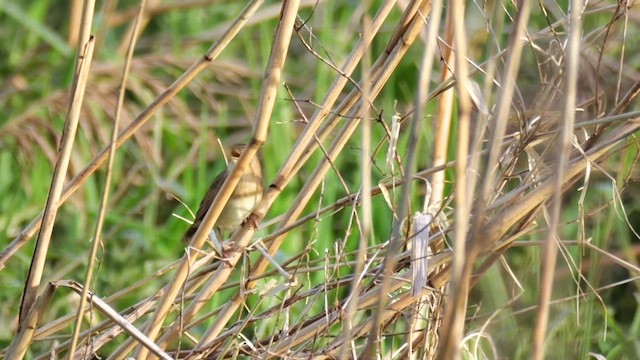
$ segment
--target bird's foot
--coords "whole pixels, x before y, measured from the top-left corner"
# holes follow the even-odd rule
[[[242,223],[242,226],[249,225],[253,230],[257,230],[258,228],[258,222],[259,218],[258,217],[255,213],[251,213]]]

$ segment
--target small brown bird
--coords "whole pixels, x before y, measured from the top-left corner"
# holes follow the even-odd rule
[[[252,159],[242,175],[236,187],[216,222],[214,226],[219,241],[222,241],[221,235],[222,231],[235,229],[250,215],[262,198],[263,192],[262,173],[260,161],[257,156]],[[216,177],[201,202],[194,221],[183,237],[183,242],[188,243],[200,225],[205,215],[233,167],[246,147],[246,144],[239,144],[232,147],[227,168]]]

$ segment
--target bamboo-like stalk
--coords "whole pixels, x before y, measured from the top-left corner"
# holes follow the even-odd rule
[[[227,33],[218,40],[209,50],[205,56],[193,65],[162,94],[139,115],[128,127],[121,132],[114,146],[119,147],[135,133],[159,108],[165,104],[193,79],[199,72],[205,69],[209,62],[217,57],[239,31],[254,11],[258,8],[262,1],[258,0],[248,4],[236,21],[229,29]],[[90,164],[85,168],[65,186],[60,197],[59,202],[61,204],[86,181],[88,177],[96,171],[103,162],[107,160],[111,146],[107,146],[96,156]],[[4,263],[41,227],[42,213],[36,217],[0,255],[0,268],[4,266]]]
[[[512,34],[503,85],[499,96],[494,118],[495,126],[492,138],[488,145],[489,152],[484,173],[484,180],[476,204],[472,210],[476,219],[484,219],[489,194],[495,185],[494,175],[499,154],[502,150],[503,137],[506,130],[507,118],[515,86],[515,80],[520,61],[523,46],[522,37],[525,31],[531,9],[531,4],[529,0],[525,0],[520,5],[517,19],[515,23],[515,30]],[[476,221],[470,228],[470,238],[468,250],[459,257],[453,272],[453,279],[454,283],[450,288],[449,301],[445,308],[445,316],[443,320],[443,327],[448,330],[443,334],[439,356],[445,358],[455,358],[459,348],[459,344],[462,334],[462,328],[466,306],[469,278],[472,272],[472,267],[479,251],[478,243],[479,229],[482,225],[482,221]],[[456,246],[460,246],[467,232],[458,235]],[[457,216],[463,215],[462,210],[457,210]],[[458,154],[458,156],[466,156],[466,154]],[[464,221],[464,219],[456,219],[456,221]]]
[[[17,333],[12,343],[28,345],[31,341],[35,328],[31,328],[33,324],[26,325],[25,321],[28,316],[37,323],[42,313],[40,309],[36,315],[28,315],[32,311],[37,311],[33,307],[37,297],[37,293],[42,279],[46,258],[50,243],[57,211],[60,205],[60,196],[67,171],[75,137],[92,60],[94,45],[94,40],[91,36],[79,50],[78,72],[73,87],[73,94],[61,140],[60,150],[54,172],[52,182],[43,217],[43,227],[37,240],[21,305],[20,314],[20,322]],[[22,359],[27,348],[20,346],[13,347],[14,353],[8,352],[8,357],[14,359]]]
[[[69,27],[69,32],[67,37],[67,41],[70,46],[74,44],[78,44],[80,33],[79,29],[81,25],[83,2],[82,0],[75,0],[71,2],[70,6]]]
[[[338,71],[340,75],[336,79],[328,91],[318,110],[313,115],[303,133],[299,136],[289,157],[279,171],[279,174],[296,174],[312,155],[315,147],[309,145],[315,139],[322,141],[333,131],[340,121],[341,117],[334,115],[346,113],[357,102],[360,91],[352,91],[339,104],[336,111],[330,114],[329,110],[334,106],[347,83],[355,83],[351,78],[352,73],[360,62],[366,49],[370,44],[361,40],[354,47],[342,68]],[[370,28],[372,39],[380,30],[384,22],[395,4],[395,0],[389,0],[381,5],[372,22]],[[387,56],[380,56],[372,66],[371,70],[374,74],[378,72],[380,67],[384,65]],[[416,10],[412,7],[407,7],[399,24],[405,24],[407,19],[414,15]],[[385,51],[387,55],[391,50],[392,46],[396,46],[397,42],[391,42]],[[283,187],[289,181],[283,182],[278,186]],[[395,32],[400,31],[400,25],[397,25]],[[362,89],[356,82],[356,88]]]
[[[280,228],[286,226],[297,219],[313,193],[330,167],[330,163],[337,157],[352,133],[357,127],[357,121],[353,120],[345,124],[329,147],[329,158],[322,161],[316,168],[294,202],[295,206],[291,207],[288,213],[284,216],[285,222],[280,224]],[[414,41],[423,23],[420,17],[414,15],[413,20],[408,27],[402,29],[405,33],[400,32],[393,38],[396,42],[390,45],[390,49],[375,62],[379,65],[374,65],[371,70],[376,72],[370,77],[375,80],[371,88],[371,99],[375,98],[395,67]],[[242,295],[238,294],[228,304],[214,324],[201,339],[202,344],[193,351],[200,351],[220,333],[224,325],[242,302]],[[269,206],[278,194],[283,185],[290,180],[291,174],[284,172],[288,163],[284,164],[276,178],[278,182],[273,184],[266,193],[261,204],[255,212],[261,218],[266,212],[265,206]],[[354,104],[359,92],[354,89],[338,108],[337,113],[345,113],[344,109],[348,108]],[[265,271],[268,261],[261,259],[253,268],[251,278],[257,277]],[[273,240],[268,252],[273,255],[284,239],[284,235]],[[347,114],[351,118],[356,119],[360,117],[359,109]],[[235,236],[240,233],[236,232],[231,240],[237,243],[242,239]],[[245,286],[251,290],[255,285],[252,281]],[[315,121],[311,120],[305,131],[315,130],[309,126]],[[328,107],[323,104],[319,111],[324,112]],[[300,137],[297,144],[301,144],[301,139],[305,136],[304,132]],[[293,157],[293,153],[299,153],[295,147],[289,159]],[[312,139],[312,133],[307,136]]]
[[[372,318],[372,328],[367,339],[367,342],[361,356],[364,358],[373,358],[376,351],[377,345],[381,340],[381,327],[383,323],[384,310],[387,305],[387,299],[386,295],[392,291],[389,287],[392,279],[396,263],[398,259],[396,255],[399,252],[402,240],[406,236],[403,234],[402,221],[409,215],[410,197],[410,186],[405,186],[402,189],[397,215],[398,221],[393,223],[391,237],[389,240],[389,251],[383,265],[381,284],[378,289],[379,293],[379,301],[374,311]],[[408,26],[406,37],[404,41],[411,44],[422,28],[424,24],[423,17],[430,13],[431,9],[431,0],[426,0],[419,3],[416,15]],[[417,129],[418,122],[414,121],[411,128],[409,142],[409,147],[406,161],[404,165],[404,172],[405,176],[412,177],[414,172],[415,149],[417,140]]]
[[[320,121],[327,113],[337,99],[340,92],[347,82],[347,78],[343,76],[337,78],[327,95],[318,112],[316,112],[300,136],[289,157],[275,177],[276,181],[267,191],[260,206],[256,209],[255,214],[266,214],[266,207],[271,205],[282,188],[288,183],[295,172],[308,157],[300,158],[305,147],[316,135],[316,130],[320,125]],[[214,324],[201,339],[201,343],[211,342],[217,335],[233,313],[242,302],[242,296],[239,294],[228,304]],[[278,227],[283,228],[295,221],[297,212],[303,209],[308,200],[304,201],[300,196],[308,196],[312,193],[303,189],[294,204],[297,204],[284,216],[285,222]],[[354,50],[344,65],[342,73],[350,74],[354,69],[368,44],[361,42]],[[386,2],[380,9],[372,25],[372,32],[377,32],[393,5],[393,2]],[[265,260],[261,260],[254,267],[250,278],[257,278],[263,273],[269,263]],[[268,252],[273,255],[284,239],[284,236],[279,236],[273,239]],[[255,285],[255,281],[251,281],[245,285],[248,290],[252,289]],[[235,239],[231,241],[244,241],[244,238]],[[326,132],[317,137],[322,139]],[[311,178],[320,179],[317,175]],[[247,236],[240,232],[239,236]],[[340,105],[339,109],[345,107]],[[354,98],[353,94],[349,99]]]
[[[130,323],[133,323],[145,315],[149,314],[157,307],[158,297],[163,296],[166,289],[165,287],[154,295],[155,296],[146,299],[131,307],[124,317],[123,315],[124,320]],[[101,331],[99,335],[92,339],[91,346],[92,350],[96,351],[111,341],[118,335],[122,333],[125,329],[118,326],[112,326],[106,330]],[[201,277],[187,284],[183,290],[183,294],[186,296],[194,292],[202,283],[207,278]],[[85,355],[83,351],[78,351],[73,355],[75,359],[80,360],[84,359]],[[94,330],[100,329],[101,325],[103,328],[105,324],[97,325]],[[84,334],[87,336],[91,334]]]
[[[91,339],[91,349],[96,352],[104,345],[110,341],[124,330],[122,327],[113,327],[113,320],[107,319],[85,331],[80,334],[79,339],[84,342],[92,333],[100,333],[100,335]],[[130,323],[134,323],[138,319],[152,311],[157,302],[157,296],[162,294],[163,289],[156,294],[135,304],[127,309],[121,311],[125,320]],[[37,329],[33,340],[41,340],[59,331],[67,326],[75,316],[70,314]],[[158,276],[152,276],[136,283],[106,298],[104,302],[108,304],[128,294],[157,277]],[[198,276],[191,279],[187,284],[183,292],[185,296],[194,292],[202,283],[206,279],[202,276]],[[66,349],[70,346],[71,341],[69,340],[61,343],[51,350],[58,352],[62,351]],[[71,356],[74,358],[83,359],[85,355],[82,349]],[[50,353],[46,353],[33,359],[35,360],[43,360],[50,357]],[[198,261],[198,263],[207,263],[211,260],[206,257]],[[162,272],[166,272],[173,269],[176,264],[171,265]],[[86,312],[90,307],[85,307]],[[202,266],[197,264],[196,268]]]
[[[130,293],[146,284],[158,279],[158,277],[172,270],[176,265],[176,263],[169,265],[166,267],[157,271],[153,274],[107,297],[105,300],[108,303],[115,301]],[[75,314],[68,314],[42,326],[36,331],[34,339],[36,341],[40,341],[47,337],[51,336],[62,329],[68,326],[75,317]],[[86,311],[90,308],[85,307],[84,311]],[[136,307],[142,303],[137,303]]]
[[[87,269],[80,299],[70,347],[69,354],[75,354],[84,314],[84,309],[87,302],[87,297],[91,288],[98,249],[103,243],[102,236],[102,231],[108,203],[116,148],[114,145],[117,138],[126,89],[127,80],[139,32],[140,19],[144,11],[146,0],[141,0],[138,15],[135,19],[123,68],[122,77],[114,119],[114,123],[111,135],[111,143],[108,157],[105,182],[103,188],[103,193],[98,214],[90,253],[87,260]]]
[[[145,335],[105,302],[95,295],[91,294],[89,300],[95,308],[99,310],[117,324],[117,326],[123,330],[142,344],[149,350],[159,357],[165,360],[173,359],[148,338]],[[84,291],[80,285],[75,282],[63,280],[65,281],[54,281],[49,285],[54,289],[60,287],[68,288],[79,294],[83,293]],[[80,351],[80,354],[74,358],[85,358],[87,354],[83,351]]]
[[[362,148],[360,156],[360,162],[362,178],[361,183],[361,210],[360,221],[361,225],[356,256],[356,264],[354,268],[354,275],[352,281],[350,298],[354,301],[348,301],[345,314],[345,319],[342,331],[344,338],[350,339],[356,310],[358,306],[357,301],[357,295],[360,291],[367,258],[367,244],[373,236],[371,186],[371,164],[370,160],[371,148],[371,123],[367,120],[371,118],[370,98],[369,94],[370,80],[369,75],[371,51],[367,47],[362,62],[362,84],[361,107],[363,115],[362,130]],[[362,24],[362,34],[364,43],[370,43],[373,35],[369,30],[371,20],[365,14]],[[348,347],[352,342],[344,341],[339,353],[339,359],[347,359],[349,352],[354,353],[355,349]],[[365,2],[365,6],[369,7],[369,2]]]
[[[280,80],[293,30],[299,2],[294,0],[283,2],[280,22],[276,30],[275,37],[255,117],[252,140],[239,159],[235,167],[229,174],[212,203],[200,226],[192,238],[190,246],[199,249],[202,245],[225,205],[250,160],[254,157],[266,138]],[[157,336],[173,302],[188,275],[190,256],[186,256],[178,269],[174,279],[169,285],[168,290],[161,300],[152,318],[146,326],[145,332],[152,340]],[[241,257],[242,251],[238,251],[229,258],[229,266],[221,268],[217,271],[230,273],[233,267]],[[146,348],[141,348],[136,355],[138,359],[146,359],[148,355]],[[248,242],[236,242],[239,249],[244,248]],[[220,282],[228,277],[223,275],[219,278]]]
[[[5,359],[20,359],[24,358],[35,332],[37,325],[42,317],[43,313],[47,309],[53,295],[54,287],[47,283],[42,293],[36,297],[31,309],[26,314],[19,331],[10,344],[5,355]]]
[[[420,74],[416,90],[412,129],[412,133],[417,137],[421,129],[425,112],[423,108],[428,97],[431,77],[442,12],[442,0],[433,0],[432,11],[429,17],[430,21],[426,30],[425,43],[420,69]],[[413,343],[423,334],[426,341],[429,338],[436,339],[438,330],[435,326],[433,333],[423,330],[429,326],[428,311],[430,303],[423,296],[411,311],[411,316],[409,322],[410,330],[407,337],[408,348],[407,353],[409,358],[416,359],[421,355],[413,350]],[[417,273],[428,266],[427,255],[428,244],[419,244],[415,243],[422,240],[417,236],[413,236],[411,245],[412,257],[412,296],[418,296],[427,283],[428,272],[422,273]],[[422,210],[423,214],[433,204],[440,204],[443,196],[443,190],[433,190],[434,178],[438,177],[444,186],[444,170],[432,174],[431,191],[426,195],[430,197],[424,201],[425,205]],[[440,151],[445,150],[440,154],[446,154],[446,150],[434,144],[434,155],[433,166],[446,164],[446,157],[436,155]],[[446,139],[440,139],[441,134],[435,134],[435,143],[447,143]],[[425,349],[425,356],[434,355]],[[437,341],[432,341],[433,347],[437,347]],[[425,264],[426,262],[427,266],[418,266],[418,262]],[[425,231],[416,228],[414,232]],[[433,316],[430,318],[439,318],[439,316]],[[436,126],[436,131],[441,127]],[[425,249],[419,252],[418,249]],[[445,66],[443,70],[449,68]]]
[[[434,117],[434,133],[433,165],[436,166],[443,164],[447,161],[448,148],[451,126],[454,92],[453,87],[442,92],[437,101],[436,113]],[[452,78],[455,67],[451,45],[453,41],[453,23],[459,20],[453,17],[451,6],[447,6],[446,19],[444,26],[443,44],[441,45],[442,61],[440,80],[443,83]],[[431,206],[439,206],[444,198],[445,180],[445,172],[432,174],[431,179],[432,193],[429,201]],[[433,244],[432,248],[437,251],[444,244]]]
[[[573,0],[569,13],[569,32],[565,63],[566,75],[564,91],[564,109],[561,130],[557,144],[557,164],[554,190],[551,200],[551,208],[549,214],[549,229],[543,251],[538,307],[533,342],[533,359],[540,360],[544,359],[545,347],[544,346],[549,314],[549,305],[554,279],[558,247],[557,243],[558,229],[560,218],[566,164],[568,164],[575,119],[578,73],[580,53],[580,38],[582,31],[582,0]]]
[[[446,302],[444,314],[442,339],[439,357],[451,359],[459,358],[460,344],[464,331],[469,285],[469,278],[472,272],[473,260],[467,257],[466,241],[470,225],[472,201],[475,181],[467,175],[476,173],[476,169],[469,169],[467,159],[469,150],[471,105],[467,94],[468,84],[468,73],[465,29],[463,21],[453,21],[454,58],[456,78],[456,89],[458,93],[458,134],[456,151],[457,157],[455,178],[454,249],[454,254],[451,266],[451,277],[447,297],[450,301]],[[453,0],[451,4],[451,12],[453,19],[464,18],[465,10],[464,3],[460,0]]]

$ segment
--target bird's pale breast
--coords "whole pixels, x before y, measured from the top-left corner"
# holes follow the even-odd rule
[[[240,225],[245,218],[253,211],[257,204],[261,201],[263,192],[262,182],[261,178],[254,175],[247,174],[242,177],[240,181],[219,217],[216,223],[216,227],[226,230],[233,229]]]

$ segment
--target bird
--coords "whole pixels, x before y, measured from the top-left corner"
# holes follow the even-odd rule
[[[256,155],[249,163],[245,169],[237,185],[221,213],[214,226],[216,232],[217,240],[222,242],[222,237],[223,231],[228,231],[233,230],[242,224],[246,218],[250,215],[261,200],[263,195],[263,185],[262,170],[260,162]],[[195,233],[227,177],[233,169],[242,153],[246,149],[246,144],[237,144],[231,148],[228,165],[226,169],[216,176],[206,193],[200,204],[194,220],[192,224],[186,232],[182,239],[183,243],[189,243],[192,237]]]

